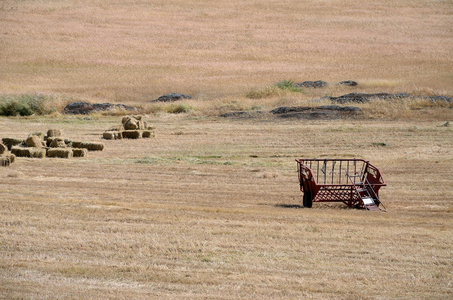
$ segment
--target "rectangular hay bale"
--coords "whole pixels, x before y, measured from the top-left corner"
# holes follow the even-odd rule
[[[113,140],[115,139],[115,135],[113,131],[111,132],[104,132],[103,134],[103,138],[107,140]]]
[[[87,155],[87,149],[81,148],[74,148],[72,149],[73,157],[86,157]]]
[[[62,148],[49,148],[47,152],[47,157],[60,158],[69,158],[73,157],[73,153],[72,149]]]
[[[79,141],[72,141],[71,147],[72,146],[74,148],[82,148],[81,146],[83,143]]]
[[[102,143],[83,143],[82,145],[83,147],[81,148],[84,148],[88,150],[89,151],[102,151],[104,148],[104,144]]]
[[[45,158],[46,154],[46,149],[44,148],[35,148],[31,147],[27,148],[15,146],[16,147],[12,147],[11,152],[13,154],[18,157],[40,158]]]
[[[7,146],[2,143],[0,143],[0,155],[5,153],[8,149]]]
[[[84,142],[72,141],[72,147],[75,148],[83,148],[88,150],[89,151],[102,151],[104,148],[104,144],[102,143],[94,143]]]
[[[143,138],[148,138],[155,137],[155,134],[153,130],[143,130],[142,135]]]
[[[13,146],[11,149],[11,153],[15,155],[17,157],[31,157],[31,155],[30,148],[19,147],[17,146]]]
[[[45,158],[46,156],[46,149],[44,148],[27,148],[30,149],[30,153],[32,158]]]
[[[23,143],[24,143],[24,141],[23,139],[9,138],[2,138],[2,140],[3,144],[7,146],[8,150],[12,151],[11,150],[14,145],[15,146],[19,145]]]
[[[122,132],[123,138],[133,139],[137,139],[142,138],[142,132],[139,130],[126,130]]]
[[[107,140],[111,140],[122,139],[122,135],[121,131],[107,131],[103,133],[103,138]]]
[[[0,157],[0,166],[1,166],[5,167],[10,165],[11,163],[10,157]]]
[[[47,137],[46,142],[47,147],[51,147],[50,146],[53,140],[57,138],[58,137]]]
[[[61,137],[62,133],[61,130],[57,129],[49,129],[47,132],[47,136],[48,138],[53,137]]]

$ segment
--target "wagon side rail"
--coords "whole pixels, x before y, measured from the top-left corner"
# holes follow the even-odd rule
[[[379,169],[370,163],[368,162],[365,173],[366,177],[364,180],[366,179],[369,183],[373,185],[386,186],[386,184],[383,178]]]

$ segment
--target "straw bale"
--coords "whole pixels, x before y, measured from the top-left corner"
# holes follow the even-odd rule
[[[110,131],[108,132],[104,132],[103,134],[103,138],[107,140],[123,139],[122,138],[122,132],[118,131]]]
[[[127,130],[135,130],[139,128],[139,124],[138,123],[139,121],[133,118],[129,118],[125,124],[124,123],[124,128]]]
[[[42,146],[42,142],[40,138],[36,135],[29,135],[27,139],[26,138],[26,143],[27,147],[32,147],[41,148]]]
[[[55,137],[57,138],[53,138],[53,139],[49,146],[52,148],[66,148],[65,140],[64,139],[60,137]]]
[[[103,138],[107,140],[111,140],[115,139],[115,135],[114,132],[104,132],[103,134]]]
[[[46,156],[46,149],[44,148],[27,148],[30,149],[30,157],[35,158],[45,158]]]
[[[73,158],[74,157],[86,157],[87,155],[87,149],[79,148],[81,149],[77,148],[73,148],[72,151]]]
[[[47,138],[52,137],[61,137],[62,133],[61,134],[61,130],[57,129],[49,129],[47,132]]]
[[[72,141],[72,147],[75,148],[84,148],[82,147],[81,147],[83,143],[84,142],[76,141]]]
[[[9,138],[2,138],[2,140],[3,144],[7,146],[8,150],[11,150],[13,146],[16,146],[21,144],[25,142],[24,141],[23,139]]]
[[[72,149],[54,148],[52,148],[47,151],[47,157],[62,158],[69,158],[73,157],[73,153]]]
[[[83,148],[88,150],[89,151],[102,151],[104,148],[104,144],[102,143],[91,143],[85,142],[73,141],[72,143],[72,147],[75,148]]]
[[[46,146],[49,147],[50,147],[51,144],[54,139],[56,139],[56,137],[47,137],[46,142]]]
[[[138,139],[142,137],[142,132],[138,130],[126,130],[122,132],[123,138],[136,139]]]
[[[154,131],[150,130],[143,130],[142,133],[142,137],[144,138],[148,138],[155,137],[155,135]]]
[[[102,151],[104,148],[104,144],[102,143],[84,143],[82,148],[84,148],[88,150],[89,151]]]
[[[2,143],[0,143],[0,155],[5,153],[8,149],[7,146]]]
[[[11,163],[10,157],[6,156],[1,156],[0,159],[0,166],[1,166],[5,167],[10,165]]]
[[[40,132],[35,132],[33,134],[32,132],[29,136],[33,135],[34,136],[38,136],[36,137],[40,138],[41,141],[44,141],[45,137],[44,133]]]
[[[46,155],[46,150],[45,148],[41,148],[31,147],[27,148],[15,146],[11,149],[12,154],[13,154],[18,157],[22,157],[39,158],[44,158]]]
[[[11,153],[15,155],[17,156],[15,157],[31,157],[31,154],[30,149],[32,148],[27,148],[15,146],[14,145],[11,149]]]
[[[9,156],[11,163],[14,163],[16,158],[16,155],[12,154],[9,154]]]
[[[11,149],[11,153],[15,155],[17,156],[15,157],[28,157],[30,152],[31,151],[27,148],[22,147],[18,146],[13,146]]]
[[[89,151],[100,151],[104,150],[104,144],[102,143],[93,143],[81,142],[73,141],[72,143],[72,147],[75,148],[83,148],[88,150]]]

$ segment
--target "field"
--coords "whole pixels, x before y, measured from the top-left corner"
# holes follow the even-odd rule
[[[453,297],[453,179],[453,153],[452,104],[425,100],[429,95],[453,96],[453,1],[262,1],[62,1],[1,1],[0,6],[0,52],[6,56],[0,62],[0,93],[10,95],[39,93],[47,96],[57,112],[46,116],[0,117],[0,137],[26,138],[29,133],[59,128],[67,138],[105,143],[104,152],[90,152],[87,158],[55,159],[18,158],[10,167],[0,167],[0,298],[11,299],[367,299],[447,299]],[[387,184],[380,192],[388,212],[369,212],[335,204],[314,204],[312,209],[302,208],[295,158],[366,158],[380,169]],[[254,118],[221,118],[219,114],[230,111],[268,111],[279,106],[330,104],[322,96],[337,96],[351,92],[407,92],[416,97],[391,102],[378,100],[358,105],[364,113],[351,119],[317,120],[282,119],[265,113]],[[101,141],[102,132],[121,121],[121,112],[71,116],[58,113],[69,101],[115,102],[138,106],[156,130],[154,139]],[[273,83],[283,80],[303,81],[321,79],[330,83],[356,79],[358,87],[331,86],[321,89],[292,92],[275,89]],[[149,104],[149,100],[173,91],[195,96],[181,104],[189,108],[186,113],[170,113],[173,104]]]

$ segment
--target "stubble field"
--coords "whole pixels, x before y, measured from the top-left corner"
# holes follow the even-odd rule
[[[298,122],[198,120],[174,116],[153,120],[158,129],[156,139],[107,141],[103,152],[90,152],[87,159],[20,159],[10,168],[1,168],[2,229],[1,269],[2,295],[7,298],[222,298],[226,299],[249,298],[385,298],[449,298],[452,291],[452,204],[451,178],[453,141],[451,128],[441,126],[436,122],[413,123],[409,122],[317,121],[307,124]],[[381,199],[389,210],[385,213],[367,212],[338,206],[314,204],[312,209],[300,208],[301,198],[294,159],[302,157],[355,157],[366,157],[380,168],[388,185],[381,190]],[[58,125],[64,128],[65,136],[87,140],[98,140],[103,129],[119,121],[105,117],[97,120],[69,119],[67,124],[38,120],[1,120],[1,131],[11,135],[26,135],[29,131]]]
[[[10,167],[0,168],[0,298],[11,299],[187,299],[445,299],[453,297],[452,205],[453,137],[451,104],[412,99],[358,104],[364,114],[352,119],[320,120],[286,120],[264,114],[250,119],[222,118],[217,115],[230,110],[265,111],[284,105],[317,105],[311,99],[353,92],[406,92],[416,96],[453,95],[452,1],[366,1],[359,4],[351,1],[208,1],[63,1],[3,1],[0,5],[0,50],[6,59],[0,60],[0,90],[1,94],[40,93],[57,97],[53,105],[59,109],[72,100],[121,103],[142,107],[158,135],[152,139],[106,141],[103,152],[90,152],[86,158],[60,159],[19,158]],[[312,209],[302,208],[295,158],[365,158],[380,169],[387,184],[379,194],[388,212],[371,212],[315,202]],[[29,133],[57,128],[72,140],[99,141],[104,130],[119,123],[122,117],[106,114],[71,116],[56,114],[48,116],[0,118],[0,137],[26,138]],[[265,89],[281,79],[301,81],[322,79],[331,82],[350,79],[360,82],[356,88],[332,86],[322,90],[304,90],[299,93],[281,92],[257,99],[245,96],[251,91]],[[181,92],[195,96],[184,103],[192,108],[189,113],[173,114],[146,102],[168,92]]]

